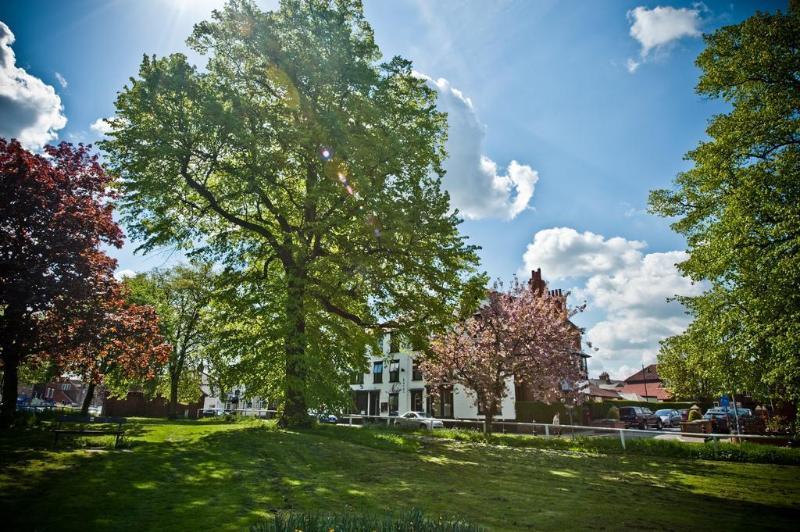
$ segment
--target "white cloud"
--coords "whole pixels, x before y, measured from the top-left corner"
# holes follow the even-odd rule
[[[444,165],[446,173],[443,183],[450,195],[452,204],[468,219],[497,218],[511,220],[529,207],[539,175],[532,167],[512,160],[503,173],[498,171],[497,163],[482,153],[485,134],[485,127],[478,118],[471,100],[446,80],[442,78],[435,80],[423,74],[415,73],[438,92],[438,108],[448,114],[448,138],[446,146],[448,158]]]
[[[588,363],[593,375],[605,369],[614,377],[623,378],[629,376],[630,370],[655,361],[661,339],[683,332],[690,321],[681,303],[668,300],[677,295],[696,295],[702,292],[703,287],[682,276],[675,265],[688,258],[684,251],[644,253],[645,242],[616,237],[609,238],[590,232],[580,233],[570,228],[553,228],[537,232],[523,257],[525,272],[541,267],[544,279],[551,280],[577,278],[585,280],[571,291],[579,296],[572,303],[587,301],[589,310],[596,318],[588,325],[585,337],[596,349]]]
[[[116,272],[115,271],[114,277],[119,281],[124,280],[122,279],[130,277],[134,277],[136,276],[136,272],[130,269],[124,269]]]
[[[571,277],[581,277],[597,273],[611,272],[635,263],[641,260],[640,249],[646,247],[646,243],[641,241],[633,241],[618,237],[607,239],[600,235],[588,231],[581,233],[572,228],[558,227],[538,231],[523,256],[523,269],[521,275],[529,274],[531,270],[541,267],[544,278],[556,280]]]
[[[58,82],[62,88],[66,89],[68,86],[68,82],[64,76],[58,72],[55,72],[55,76]]]
[[[628,11],[627,16],[631,23],[630,34],[641,45],[639,61],[629,58],[627,62],[627,68],[630,73],[635,72],[642,63],[648,60],[652,51],[666,50],[670,44],[684,37],[697,37],[701,35],[700,27],[702,22],[700,13],[707,8],[702,4],[697,4],[692,8],[679,8],[658,6],[652,9],[640,6]]]
[[[7,138],[17,138],[26,148],[33,149],[40,148],[57,137],[57,131],[63,128],[67,123],[60,97],[56,93],[54,88],[16,66],[15,54],[11,46],[15,39],[13,34],[7,25],[0,21],[0,118],[0,136]]]
[[[111,125],[106,122],[104,118],[99,118],[90,125],[90,129],[99,135],[104,136],[108,134],[112,129]]]

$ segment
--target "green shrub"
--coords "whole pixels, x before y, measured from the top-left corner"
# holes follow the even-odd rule
[[[688,421],[693,421],[697,420],[702,419],[702,415],[699,410],[693,409],[689,411],[688,417]]]
[[[477,430],[447,429],[430,432],[432,437],[475,443],[485,443],[511,447],[534,448],[608,454],[632,454],[652,456],[739,462],[793,465],[800,465],[800,449],[763,445],[747,442],[739,444],[705,442],[707,443],[689,443],[680,441],[639,438],[626,440],[626,450],[622,448],[618,437],[579,436],[574,439],[568,438],[548,438],[536,436],[513,434],[494,434],[487,436]]]
[[[607,419],[619,420],[620,419],[619,414],[619,409],[615,406],[613,406],[609,408],[607,415]]]
[[[474,525],[458,520],[452,520],[441,517],[435,519],[431,519],[424,516],[421,511],[415,509],[399,517],[367,515],[354,513],[333,514],[292,512],[280,512],[274,518],[260,522],[251,527],[251,532],[327,532],[331,531],[342,532],[456,532],[471,532],[485,530]]]
[[[562,424],[566,422],[569,418],[569,412],[565,405],[559,402],[550,404],[534,401],[515,401],[516,421],[529,423],[531,422],[546,423],[550,423],[554,417],[555,413],[559,413]],[[579,423],[583,420],[583,410],[591,408],[587,405],[574,407],[572,415],[574,422]]]

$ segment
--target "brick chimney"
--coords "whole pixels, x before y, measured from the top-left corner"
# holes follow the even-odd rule
[[[533,292],[543,293],[546,287],[546,283],[543,281],[541,273],[541,268],[536,268],[538,269],[532,271],[530,282],[530,286]]]

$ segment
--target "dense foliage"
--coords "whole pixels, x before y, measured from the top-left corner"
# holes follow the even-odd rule
[[[153,379],[167,361],[172,349],[160,334],[159,317],[152,306],[132,303],[127,298],[127,290],[124,286],[114,285],[108,290],[86,303],[86,308],[79,318],[73,318],[69,324],[71,340],[69,344],[56,346],[49,355],[54,359],[58,368],[69,373],[81,375],[83,382],[88,384],[80,412],[86,416],[97,385],[103,384],[113,392],[123,396],[132,384]]]
[[[723,99],[731,109],[712,118],[707,129],[708,137],[686,156],[694,167],[676,177],[674,190],[655,190],[649,199],[652,212],[675,219],[672,228],[687,238],[689,258],[678,267],[694,281],[707,283],[708,289],[699,297],[680,298],[695,319],[685,333],[664,341],[659,358],[659,372],[676,396],[693,397],[745,391],[755,396],[800,400],[800,206],[800,11],[796,8],[789,13],[759,13],[737,25],[726,26],[705,37],[707,47],[696,60],[702,72],[696,91],[703,96]]]
[[[158,315],[161,334],[171,346],[170,356],[159,379],[152,380],[154,394],[169,396],[169,416],[175,417],[178,401],[195,402],[200,395],[201,372],[207,359],[206,352],[212,332],[210,310],[217,280],[211,265],[205,262],[186,266],[181,265],[167,270],[155,270],[125,279],[125,284],[130,292],[130,299],[140,304],[146,304],[155,308]]]
[[[109,191],[110,179],[86,147],[63,143],[56,147],[46,146],[44,155],[36,155],[24,149],[17,141],[0,139],[0,295],[0,360],[3,366],[2,423],[8,425],[13,418],[16,403],[19,365],[34,358],[45,363],[55,353],[61,353],[86,339],[77,333],[86,329],[77,326],[94,314],[96,301],[113,297],[117,285],[112,274],[117,263],[101,250],[102,245],[121,246],[122,232],[112,218],[112,195]]]
[[[284,0],[276,12],[262,12],[250,1],[232,0],[209,21],[198,24],[188,42],[193,50],[209,57],[206,67],[199,71],[181,54],[143,59],[138,76],[119,93],[109,141],[104,143],[111,169],[120,177],[126,224],[145,249],[168,244],[203,254],[224,265],[222,298],[216,311],[227,328],[220,346],[231,365],[238,368],[249,391],[283,398],[283,424],[305,423],[307,410],[345,392],[351,370],[362,367],[365,347],[376,344],[376,330],[390,326],[422,338],[453,320],[465,292],[474,295],[486,280],[473,276],[478,256],[458,232],[459,219],[441,186],[446,117],[435,109],[435,92],[413,73],[410,62],[398,57],[384,63],[359,1]]]

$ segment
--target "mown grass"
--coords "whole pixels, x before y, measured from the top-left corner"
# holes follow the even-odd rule
[[[268,423],[176,422],[137,420],[123,450],[95,449],[98,439],[53,451],[51,434],[33,429],[0,436],[0,512],[6,530],[241,530],[279,513],[308,512],[398,515],[418,507],[427,517],[452,516],[491,530],[562,529],[793,529],[800,517],[800,466],[724,462],[582,450],[498,445],[477,440],[461,441],[390,431],[328,426],[302,431],[283,431]]]

